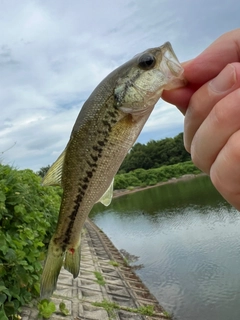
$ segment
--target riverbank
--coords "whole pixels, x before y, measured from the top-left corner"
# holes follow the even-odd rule
[[[161,186],[167,184],[176,183],[180,181],[184,181],[189,180],[202,176],[206,176],[206,174],[205,173],[201,173],[199,174],[187,174],[182,176],[178,178],[174,178],[170,179],[169,180],[164,182],[160,182],[154,185],[143,187],[135,187],[132,189],[124,189],[114,190],[113,194],[113,198],[121,197],[122,196],[137,192],[153,188]]]
[[[85,319],[92,320],[158,320],[169,319],[170,317],[166,311],[161,307],[155,297],[149,291],[132,269],[127,265],[122,256],[109,239],[93,222],[88,219],[85,224],[81,245],[81,261],[80,274],[75,280],[70,273],[62,268],[58,281],[57,288],[51,300],[55,305],[58,310],[51,315],[50,320],[81,320]],[[38,320],[38,311],[36,307],[25,306],[21,314],[22,320]],[[60,303],[64,303],[69,314],[64,316],[59,309]]]

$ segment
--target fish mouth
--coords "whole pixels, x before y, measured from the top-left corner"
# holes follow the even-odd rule
[[[187,82],[187,81],[184,76],[184,70],[179,61],[170,43],[171,42],[167,42],[161,46],[163,54],[161,62],[159,67],[163,72],[165,76],[167,79],[167,84],[165,88],[163,89],[168,90],[173,89],[181,87],[186,86]]]

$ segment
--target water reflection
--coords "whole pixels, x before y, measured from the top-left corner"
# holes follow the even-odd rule
[[[164,307],[175,315],[175,319],[182,320],[208,320],[212,319],[225,320],[234,320],[240,318],[240,246],[239,239],[240,217],[239,213],[224,201],[218,193],[212,186],[210,181],[206,176],[188,181],[170,184],[114,199],[110,207],[106,209],[101,205],[96,205],[90,216],[95,222],[111,239],[118,249],[123,249],[131,254],[139,257],[137,264],[144,265],[142,269],[136,271],[145,283]]]

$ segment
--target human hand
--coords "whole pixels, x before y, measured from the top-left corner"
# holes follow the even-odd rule
[[[184,141],[185,147],[191,154],[194,164],[204,172],[209,174],[214,185],[227,201],[240,210],[240,28],[223,35],[219,38],[199,56],[192,60],[183,64],[185,72],[185,76],[189,83],[185,88],[181,88],[163,93],[163,99],[178,106],[181,112],[185,114],[184,131]]]

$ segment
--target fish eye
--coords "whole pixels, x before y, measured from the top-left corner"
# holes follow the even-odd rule
[[[155,58],[152,54],[146,53],[144,54],[139,58],[138,65],[141,69],[145,70],[149,70],[154,67],[156,63],[156,59]]]

